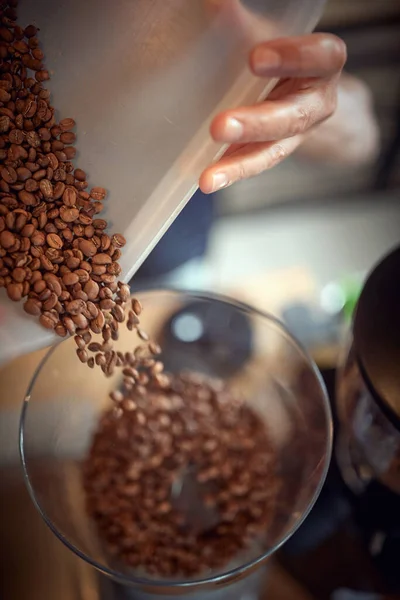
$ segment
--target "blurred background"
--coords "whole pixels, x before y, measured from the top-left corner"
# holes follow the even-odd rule
[[[400,241],[400,2],[393,0],[330,0],[318,29],[337,33],[347,42],[349,54],[347,71],[363,80],[371,91],[381,136],[380,156],[361,166],[323,164],[296,157],[255,179],[241,183],[218,194],[215,200],[216,215],[204,259],[195,258],[155,283],[223,292],[282,316],[295,334],[311,349],[320,366],[328,371],[335,365],[342,335],[363,278],[374,263]],[[1,567],[0,598],[7,600],[93,600],[97,598],[93,572],[60,545],[41,521],[26,492],[20,471],[17,442],[17,427],[22,398],[34,369],[43,355],[42,351],[15,361],[0,370],[0,535]],[[332,561],[332,556],[355,554],[354,542],[345,537],[325,555],[325,563],[301,563],[299,558],[283,558],[273,566],[265,596],[275,599],[350,598],[347,588],[354,589],[369,567],[361,558],[346,564]],[[339,516],[347,510],[338,500],[334,509]],[[292,562],[302,565],[302,578]],[[344,575],[335,580],[341,567]],[[379,597],[360,595],[359,599]]]

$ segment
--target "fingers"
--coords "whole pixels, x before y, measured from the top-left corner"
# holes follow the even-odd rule
[[[267,142],[293,136],[304,132],[324,120],[332,114],[336,105],[336,90],[321,87],[289,96],[282,100],[266,101],[258,105],[226,111],[217,116],[213,121],[210,128],[211,135],[215,141],[226,143]]]
[[[346,45],[341,39],[333,35],[320,33],[290,38],[282,38],[262,43],[255,47],[250,56],[250,65],[255,75],[263,77],[292,77],[301,78],[305,77],[322,78],[328,78],[340,73],[346,61],[347,56]]]
[[[300,135],[276,142],[255,143],[247,145],[224,157],[217,163],[206,169],[201,176],[199,181],[200,189],[205,193],[211,193],[228,186],[240,180],[255,176],[279,163],[296,150],[302,141],[302,136]]]

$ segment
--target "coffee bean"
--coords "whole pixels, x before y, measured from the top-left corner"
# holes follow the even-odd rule
[[[76,276],[77,274],[79,278],[79,283],[83,284],[89,281],[90,277],[89,273],[86,270],[82,269],[77,269],[75,272]]]
[[[45,311],[40,315],[39,320],[40,324],[47,329],[53,329],[55,328],[57,324],[57,320],[55,316],[50,312]]]
[[[46,236],[47,245],[48,244],[51,248],[59,250],[63,247],[63,242],[61,238],[55,233],[51,233]]]
[[[39,203],[38,202],[35,196],[31,193],[25,190],[23,190],[18,193],[18,196],[22,203],[27,206],[35,206]]]
[[[73,188],[69,187],[66,187],[64,192],[63,195],[63,200],[64,204],[68,207],[74,207],[76,203],[77,197],[76,192]]]
[[[120,298],[122,302],[128,302],[128,301],[130,297],[130,289],[128,285],[126,284],[121,284],[119,288],[118,295]]]
[[[156,356],[160,355],[162,351],[161,352],[161,347],[156,343],[153,341],[149,343],[149,349],[152,354]]]
[[[9,136],[9,141],[11,144],[15,144],[19,145],[23,143],[25,138],[24,132],[18,129],[14,129],[10,131]],[[6,117],[0,117],[0,124],[2,118],[8,118]],[[0,131],[1,129],[1,123],[0,125]]]
[[[83,300],[77,299],[66,304],[66,311],[72,315],[76,315],[80,313],[85,307],[86,309],[86,304]]]
[[[16,238],[12,232],[5,230],[7,231],[2,231],[0,234],[0,244],[2,248],[7,249],[11,248],[14,246]]]
[[[86,173],[81,169],[75,169],[74,174],[75,179],[82,182],[86,180]]]
[[[9,184],[13,184],[17,182],[18,177],[16,172],[15,169],[9,166],[2,167],[0,173],[3,180],[5,181]]]
[[[18,167],[16,170],[17,176],[19,181],[25,182],[31,177],[31,173],[27,168],[23,167]]]
[[[114,234],[111,239],[113,245],[114,244],[117,248],[121,248],[126,245],[126,241],[124,237],[120,234]]]
[[[89,279],[85,284],[83,290],[84,288],[84,291],[87,295],[90,300],[93,300],[97,298],[99,293],[99,286],[96,282],[91,279]]]
[[[99,312],[97,307],[93,302],[89,300],[87,303],[87,308],[89,313],[92,318],[96,318]]]
[[[43,309],[47,311],[54,309],[58,301],[58,297],[54,292],[50,292],[50,294],[48,298],[43,302]]]
[[[88,257],[93,257],[97,254],[97,249],[94,243],[90,240],[82,240],[79,245],[79,248],[84,255]]]
[[[22,297],[23,293],[23,287],[22,283],[9,283],[6,288],[8,297],[12,300],[15,301],[20,301]]]
[[[76,326],[79,330],[85,330],[88,326],[88,320],[86,316],[85,316],[83,312],[76,315],[72,315],[71,318]]]
[[[98,312],[97,316],[93,319],[92,320],[90,324],[90,327],[94,334],[100,334],[105,324],[105,317],[102,311],[98,311]]]
[[[115,305],[111,312],[115,319],[118,323],[122,323],[125,319],[125,313],[122,307],[118,305]]]
[[[10,124],[10,117],[5,115],[1,115],[3,116],[0,116],[0,133],[5,133],[9,130]]]
[[[95,187],[91,189],[90,193],[90,197],[97,201],[101,201],[105,199],[106,195],[106,190],[103,188],[99,187]]]
[[[61,131],[69,131],[73,129],[76,125],[74,119],[70,118],[65,118],[61,120],[59,124]]]
[[[40,315],[42,311],[42,303],[38,300],[34,298],[29,298],[24,304],[24,310],[29,314],[35,316],[40,316]]]
[[[142,312],[142,306],[139,300],[133,298],[131,302],[132,309],[134,313],[138,316],[140,316]]]
[[[65,286],[70,286],[74,285],[79,282],[79,277],[76,273],[70,272],[63,275],[62,280]]]
[[[43,278],[46,283],[49,290],[54,292],[57,296],[60,296],[62,291],[61,283],[60,283],[59,279],[56,275],[49,273],[43,274]]]
[[[42,192],[43,196],[46,200],[53,198],[53,186],[51,182],[47,179],[42,179],[39,184],[40,191]]]
[[[147,333],[143,330],[141,328],[137,327],[137,329],[136,329],[138,337],[144,341],[149,341],[149,337]]]
[[[60,141],[64,144],[72,144],[74,143],[76,139],[76,135],[72,132],[68,131],[69,132],[65,132],[61,133],[60,137]]]
[[[65,190],[65,184],[62,182],[57,182],[54,187],[53,190],[53,199],[56,200],[60,199],[63,195]]]
[[[110,311],[115,306],[115,302],[111,299],[110,299],[107,298],[100,301],[100,308],[105,311]]]
[[[35,36],[37,32],[37,28],[31,24],[24,29],[24,34],[27,38],[31,38]]]
[[[14,268],[11,274],[15,282],[20,283],[22,283],[26,278],[27,274],[27,270],[21,267],[18,267]]]
[[[112,260],[110,256],[104,253],[100,253],[93,256],[92,263],[98,265],[106,265],[111,264]]]

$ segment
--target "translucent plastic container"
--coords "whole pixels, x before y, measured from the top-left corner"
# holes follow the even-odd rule
[[[19,0],[19,22],[24,25],[32,22],[40,28],[39,36],[52,77],[49,86],[60,118],[73,117],[77,122],[77,164],[88,173],[90,184],[108,188],[109,194],[105,216],[113,230],[123,233],[128,241],[121,260],[124,280],[129,280],[195,191],[200,172],[224,150],[212,141],[209,134],[210,121],[222,109],[253,102],[265,96],[276,82],[254,77],[247,67],[248,52],[256,42],[282,36],[301,34],[312,30],[320,17],[325,0],[112,0]],[[51,343],[53,337],[24,314],[21,307],[10,308],[3,291],[0,299],[0,360]],[[7,316],[7,326],[1,318]]]

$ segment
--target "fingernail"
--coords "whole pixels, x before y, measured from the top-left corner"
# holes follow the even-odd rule
[[[225,121],[224,134],[224,141],[232,143],[233,142],[239,141],[242,137],[244,130],[242,123],[235,118],[230,117]]]
[[[218,172],[220,173],[216,173],[213,177],[213,183],[212,187],[214,192],[221,189],[225,187],[229,184],[229,181],[227,175],[223,172]]]
[[[277,69],[282,66],[282,59],[280,55],[277,51],[267,48],[261,46],[255,49],[253,53],[253,69],[256,74],[263,75],[267,74],[271,71],[275,71]]]

